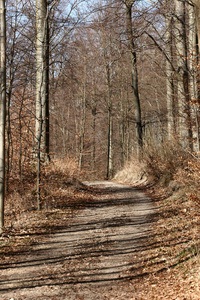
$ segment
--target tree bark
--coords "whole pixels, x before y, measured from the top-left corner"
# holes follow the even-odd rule
[[[196,68],[197,64],[197,37],[196,39],[197,33],[195,15],[195,10],[193,5],[189,4],[188,5],[188,12],[189,32],[188,36],[189,58],[188,62],[189,66],[189,74],[190,86],[191,108],[192,127],[193,139],[193,148],[195,152],[199,152],[200,150],[199,131],[200,131],[199,126],[199,108],[198,101],[199,95],[198,97],[197,76]]]
[[[49,45],[48,14],[48,8],[46,0],[36,0],[36,32],[37,30],[36,39],[37,68],[36,73],[36,138],[37,170],[37,200],[38,210],[40,210],[40,193],[41,171],[41,160],[48,162],[50,161],[49,150],[49,93],[48,88],[49,90]]]
[[[187,60],[187,46],[185,22],[186,22],[185,17],[185,1],[175,0],[175,11],[176,19],[175,26],[176,40],[177,62],[177,84],[178,106],[178,113],[179,123],[178,125],[180,142],[183,148],[189,148],[192,150],[193,145],[192,144],[191,118],[189,98],[189,80]]]
[[[1,0],[0,2],[1,14],[1,86],[0,107],[0,232],[4,231],[3,230],[4,224],[4,208],[5,186],[5,132],[6,110],[6,27],[5,6],[5,0]]]
[[[200,0],[193,0],[194,4],[195,13],[196,27],[197,31],[198,43],[198,53],[200,53]]]
[[[37,61],[36,82],[36,145],[40,144],[41,157],[44,161],[49,162],[50,158],[49,153],[49,40],[48,17],[48,8],[46,0],[36,0],[36,28],[37,32],[36,43]]]

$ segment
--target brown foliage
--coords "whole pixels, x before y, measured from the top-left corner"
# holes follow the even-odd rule
[[[48,210],[70,208],[77,207],[88,198],[87,192],[85,191],[81,182],[77,178],[78,174],[77,165],[74,159],[66,158],[62,160],[54,160],[48,165],[43,165],[41,175],[41,199],[42,209]],[[23,214],[28,215],[31,211],[35,211],[37,206],[36,191],[36,172],[34,164],[27,166],[21,178],[18,176],[14,177],[14,172],[12,175],[9,182],[9,191],[7,195],[5,210],[6,220],[6,227],[15,227],[20,220]]]
[[[162,142],[157,145],[155,140],[145,146],[143,159],[146,166],[146,173],[157,182],[158,180],[164,186],[168,186],[171,180],[175,179],[176,175],[179,170],[183,170],[187,168],[189,154],[184,151],[177,143]]]

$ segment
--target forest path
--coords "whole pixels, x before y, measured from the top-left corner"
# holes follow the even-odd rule
[[[87,184],[99,189],[100,191],[99,195],[80,212],[65,229],[48,236],[36,245],[33,245],[31,251],[19,255],[18,263],[5,264],[0,265],[1,272],[0,281],[0,299],[83,299],[87,300],[96,299],[135,299],[133,282],[129,279],[137,278],[141,276],[143,272],[143,260],[141,256],[142,250],[148,245],[151,234],[151,222],[155,209],[150,199],[142,192],[132,187],[111,182],[105,181],[99,182],[84,182]]]

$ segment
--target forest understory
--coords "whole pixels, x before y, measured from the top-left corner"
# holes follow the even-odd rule
[[[200,229],[200,203],[198,199],[197,186],[187,179],[191,174],[185,166],[176,170],[174,174],[171,169],[171,176],[175,178],[170,181],[165,172],[159,179],[152,176],[149,165],[149,174],[141,171],[141,165],[133,161],[125,169],[117,174],[114,181],[122,182],[136,187],[151,198],[156,211],[151,217],[150,225],[153,232],[139,254],[140,260],[140,273],[136,276],[130,276],[121,283],[121,288],[117,289],[118,284],[113,284],[113,292],[107,293],[107,297],[99,299],[199,299],[200,289],[200,245],[199,241]],[[68,159],[53,162],[43,170],[42,185],[42,211],[36,211],[35,180],[34,173],[25,180],[20,183],[13,180],[10,185],[10,191],[7,196],[5,212],[5,229],[0,238],[0,259],[1,269],[9,268],[9,264],[17,262],[21,253],[31,252],[34,246],[41,243],[51,235],[69,226],[73,219],[82,212],[89,205],[104,194],[110,196],[108,192],[87,186],[81,182],[85,175],[76,179],[75,175],[77,171],[75,161]],[[71,299],[88,299],[78,295]],[[153,165],[158,167],[163,160],[159,159],[159,164]],[[131,180],[130,167],[132,171],[132,182]],[[127,290],[127,298],[124,297]],[[135,180],[138,175],[139,181]],[[134,296],[130,296],[132,291]],[[184,182],[183,177],[188,183]]]

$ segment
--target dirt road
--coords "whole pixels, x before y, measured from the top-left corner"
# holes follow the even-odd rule
[[[140,191],[128,186],[105,181],[101,182],[85,183],[99,188],[101,192],[92,203],[89,203],[85,209],[72,220],[71,224],[61,231],[54,234],[35,245],[30,252],[21,254],[19,256],[18,262],[14,264],[0,265],[1,270],[0,285],[0,299],[86,299],[141,299],[134,293],[134,284],[132,278],[138,278],[143,272],[141,267],[142,261],[141,252],[147,244],[148,239],[151,234],[151,216],[155,212],[153,205],[148,197]]]

